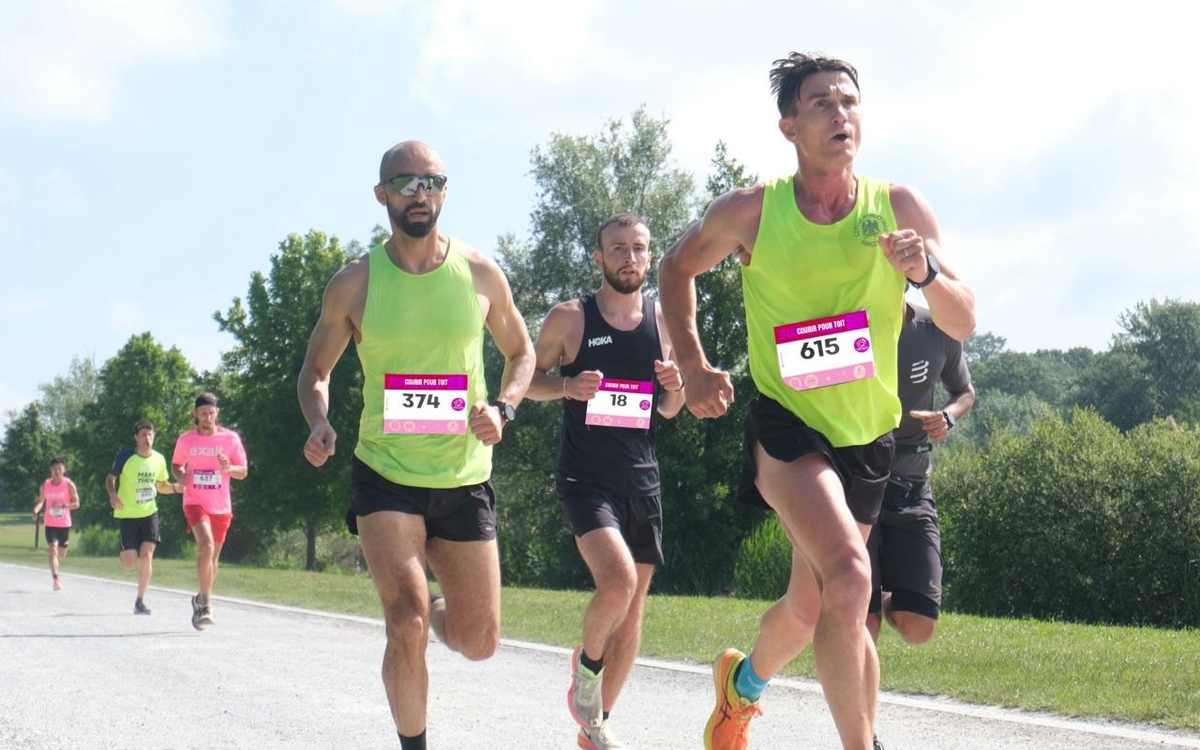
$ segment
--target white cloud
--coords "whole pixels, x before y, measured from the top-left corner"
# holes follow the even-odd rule
[[[29,319],[42,316],[50,312],[53,308],[52,301],[48,293],[40,291],[28,291],[20,290],[9,287],[4,290],[0,302],[0,326],[15,320]]]
[[[158,0],[150,4],[131,0],[78,0],[67,3],[10,3],[5,7],[5,22],[0,31],[0,100],[5,101],[0,117],[10,118],[106,120],[111,116],[122,76],[128,70],[150,62],[186,59],[211,54],[221,48],[226,4],[199,0]]]
[[[127,333],[131,334],[149,329],[149,317],[144,309],[138,302],[127,299],[117,299],[109,304],[104,313],[105,329],[120,334]]]
[[[414,12],[420,30],[414,35],[423,48],[419,54],[414,90],[436,110],[444,110],[465,98],[491,110],[499,101],[509,104],[498,116],[522,118],[521,108],[513,106],[510,94],[519,92],[518,101],[528,102],[541,87],[584,75],[594,64],[592,37],[593,17],[601,10],[599,0],[514,0],[502,3],[480,3],[469,0],[445,0],[424,5]]]
[[[18,388],[4,381],[0,381],[0,435],[6,430],[9,421],[8,416],[9,412],[14,411],[18,412],[35,399],[34,395],[21,392]]]

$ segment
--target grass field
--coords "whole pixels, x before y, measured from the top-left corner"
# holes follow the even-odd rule
[[[991,619],[944,613],[932,644],[911,648],[886,629],[880,644],[883,688],[895,692],[949,697],[984,704],[1053,712],[1064,715],[1152,723],[1171,728],[1200,731],[1200,630],[1169,630],[1078,625],[1028,620]],[[765,602],[697,597],[652,596],[647,609],[642,655],[704,663],[723,647],[747,648],[751,645]],[[367,575],[272,570],[222,565],[216,594],[380,618],[375,592]],[[506,588],[503,593],[504,637],[567,646],[577,643],[579,624],[588,593]],[[46,566],[45,542],[33,551],[33,525],[27,514],[0,515],[0,561]],[[161,559],[156,561],[153,585],[190,590],[195,586],[194,561]],[[63,564],[64,575],[72,572],[134,580],[113,558],[92,558],[72,554]],[[814,677],[810,650],[789,666],[788,674]]]

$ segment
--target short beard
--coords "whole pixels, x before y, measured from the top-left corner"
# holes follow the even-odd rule
[[[620,276],[620,269],[614,273],[605,268],[603,272],[606,282],[617,292],[623,294],[632,294],[640,290],[645,281],[645,274],[641,274],[630,280],[626,280]]]
[[[411,206],[402,211],[397,211],[389,208],[389,214],[395,226],[405,235],[417,239],[427,237],[436,226],[441,209],[431,210],[430,219],[418,222],[410,221],[407,217],[407,211]]]

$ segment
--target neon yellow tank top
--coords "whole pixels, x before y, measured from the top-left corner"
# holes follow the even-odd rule
[[[368,290],[357,351],[364,373],[363,396],[364,404],[355,456],[391,482],[417,487],[446,489],[484,482],[490,477],[492,449],[475,438],[468,428],[460,434],[398,434],[385,432],[384,405],[386,375],[466,375],[466,416],[474,402],[487,399],[482,354],[484,321],[469,267],[469,249],[451,237],[444,262],[434,271],[416,276],[395,267],[382,243],[369,251]]]
[[[796,206],[793,175],[766,182],[761,219],[749,266],[741,267],[751,375],[759,391],[784,406],[838,448],[866,444],[898,426],[901,410],[897,392],[897,341],[903,321],[905,278],[890,265],[879,246],[878,235],[894,231],[897,225],[890,202],[889,183],[859,177],[855,207],[844,219],[826,226],[809,221]],[[866,310],[874,362],[874,376],[826,387],[797,391],[783,381],[774,327]]]

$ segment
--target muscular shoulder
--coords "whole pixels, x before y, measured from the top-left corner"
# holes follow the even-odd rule
[[[707,270],[729,254],[736,254],[746,263],[756,239],[762,210],[765,187],[761,184],[750,187],[733,189],[720,196],[709,205],[700,221],[690,227],[677,247],[685,248],[685,255],[694,255],[697,273]]]
[[[889,188],[889,196],[892,208],[900,227],[914,227],[931,220],[933,215],[931,206],[920,192],[911,186],[892,183]]]
[[[481,252],[465,244],[460,244],[460,247],[467,257],[471,275],[477,292],[488,298],[491,303],[496,303],[508,297],[508,283],[503,271],[495,261]]]
[[[369,269],[368,254],[364,253],[348,262],[331,277],[326,287],[325,295],[327,299],[339,300],[344,297],[351,298],[360,293],[366,293]]]
[[[584,319],[584,311],[581,299],[573,299],[554,306],[547,314],[543,322],[542,329],[543,334],[549,333],[563,335],[577,328],[582,331]]]
[[[756,231],[760,220],[765,192],[765,185],[760,183],[749,187],[732,189],[714,200],[705,213],[705,222],[712,220],[714,224],[728,228],[748,228]]]

